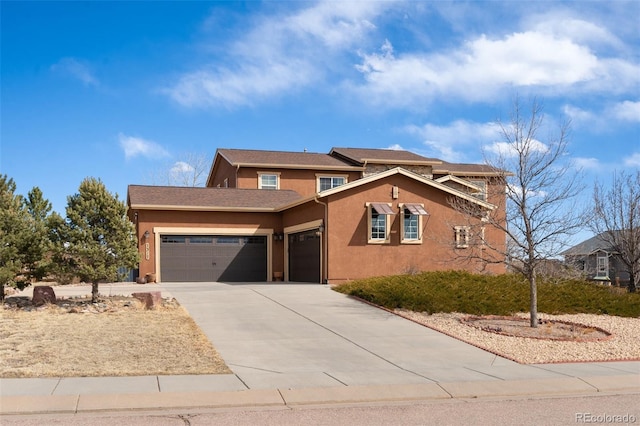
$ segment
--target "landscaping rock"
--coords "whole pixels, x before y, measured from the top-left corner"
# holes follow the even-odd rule
[[[37,306],[41,306],[47,303],[55,304],[57,300],[53,288],[50,286],[36,286],[33,289],[32,305]]]
[[[146,292],[132,293],[132,297],[137,299],[144,303],[146,309],[153,309],[162,304],[162,299],[160,291],[155,291],[153,292]]]

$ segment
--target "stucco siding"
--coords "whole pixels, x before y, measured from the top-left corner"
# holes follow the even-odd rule
[[[280,169],[276,170],[253,168],[241,168],[238,172],[238,188],[258,189],[258,176],[261,172],[278,174],[279,178],[279,189],[284,190],[291,190],[295,191],[304,197],[312,195],[317,192],[317,175],[330,176],[345,176],[348,182],[356,180],[360,177],[359,172],[334,171],[326,170],[310,170]]]
[[[236,179],[236,168],[234,167],[221,157],[217,157],[217,163],[214,168],[214,174],[210,177],[210,181],[208,182],[207,186],[212,187],[225,187],[225,179],[227,180],[227,184],[229,188],[234,188],[238,187]]]
[[[158,266],[157,250],[159,243],[157,231],[171,229],[170,234],[192,234],[196,233],[209,234],[233,233],[244,234],[248,231],[254,232],[259,235],[269,235],[269,240],[271,264],[269,270],[281,270],[283,265],[282,244],[272,243],[272,234],[282,229],[281,215],[269,213],[215,212],[181,211],[135,210],[129,215],[135,218],[137,212],[137,233],[139,237],[139,247],[140,257],[139,274],[143,277],[149,273],[159,274]],[[149,231],[149,238],[145,240],[144,232]]]
[[[362,186],[347,193],[340,193],[329,197],[328,227],[329,231],[329,282],[336,283],[359,278],[434,270],[464,269],[478,272],[483,268],[480,261],[467,259],[468,249],[455,249],[454,226],[467,224],[468,218],[454,211],[449,204],[448,199],[449,195],[435,188],[428,187],[404,176],[397,175],[386,179]],[[406,203],[422,203],[429,215],[423,216],[421,225],[422,239],[421,244],[406,244],[401,241],[401,219],[399,213],[391,216],[390,235],[389,242],[384,244],[369,244],[368,210],[366,206],[368,202],[390,203],[394,212],[400,212],[399,205]],[[497,244],[498,233],[487,229],[484,236]],[[504,266],[490,267],[492,273],[504,272]],[[394,185],[398,187],[398,199],[393,199],[392,193]]]

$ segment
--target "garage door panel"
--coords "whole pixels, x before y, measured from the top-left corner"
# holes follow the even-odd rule
[[[320,283],[320,238],[317,234],[317,230],[312,230],[289,235],[289,281]]]
[[[161,280],[169,282],[182,281],[192,282],[197,281],[264,281],[267,276],[267,239],[263,236],[190,236],[163,236],[161,242]]]

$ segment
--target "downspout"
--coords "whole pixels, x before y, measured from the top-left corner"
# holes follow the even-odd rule
[[[238,174],[240,166],[240,164],[237,164],[236,167],[234,187],[237,188],[238,188]]]
[[[329,284],[328,273],[328,220],[328,204],[319,200],[317,196],[313,198],[315,202],[324,206],[324,218],[323,222],[324,226],[324,233],[323,256],[322,273],[324,277],[323,284]]]

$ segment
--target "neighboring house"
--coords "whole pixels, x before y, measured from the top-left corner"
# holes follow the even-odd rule
[[[451,199],[460,198],[477,205],[479,213],[504,208],[504,187],[497,171],[484,165],[454,164],[404,151],[369,149],[333,148],[329,154],[228,149],[218,149],[205,188],[130,185],[127,198],[130,218],[136,226],[141,257],[139,275],[155,274],[158,281],[263,281],[282,280],[295,282],[338,283],[359,278],[432,270],[464,269],[471,271],[483,271],[484,262],[463,255],[475,249],[487,257],[483,248],[474,248],[469,242],[472,233],[469,218],[451,207]],[[483,241],[504,249],[505,234],[495,229],[482,230]],[[486,270],[492,273],[504,273],[504,264],[492,264]],[[482,216],[471,220],[477,225],[482,225]]]
[[[584,241],[568,249],[560,254],[565,257],[565,263],[572,266],[583,273],[590,280],[627,285],[630,279],[629,274],[625,265],[619,258],[618,254],[611,246],[604,237],[604,232]]]

